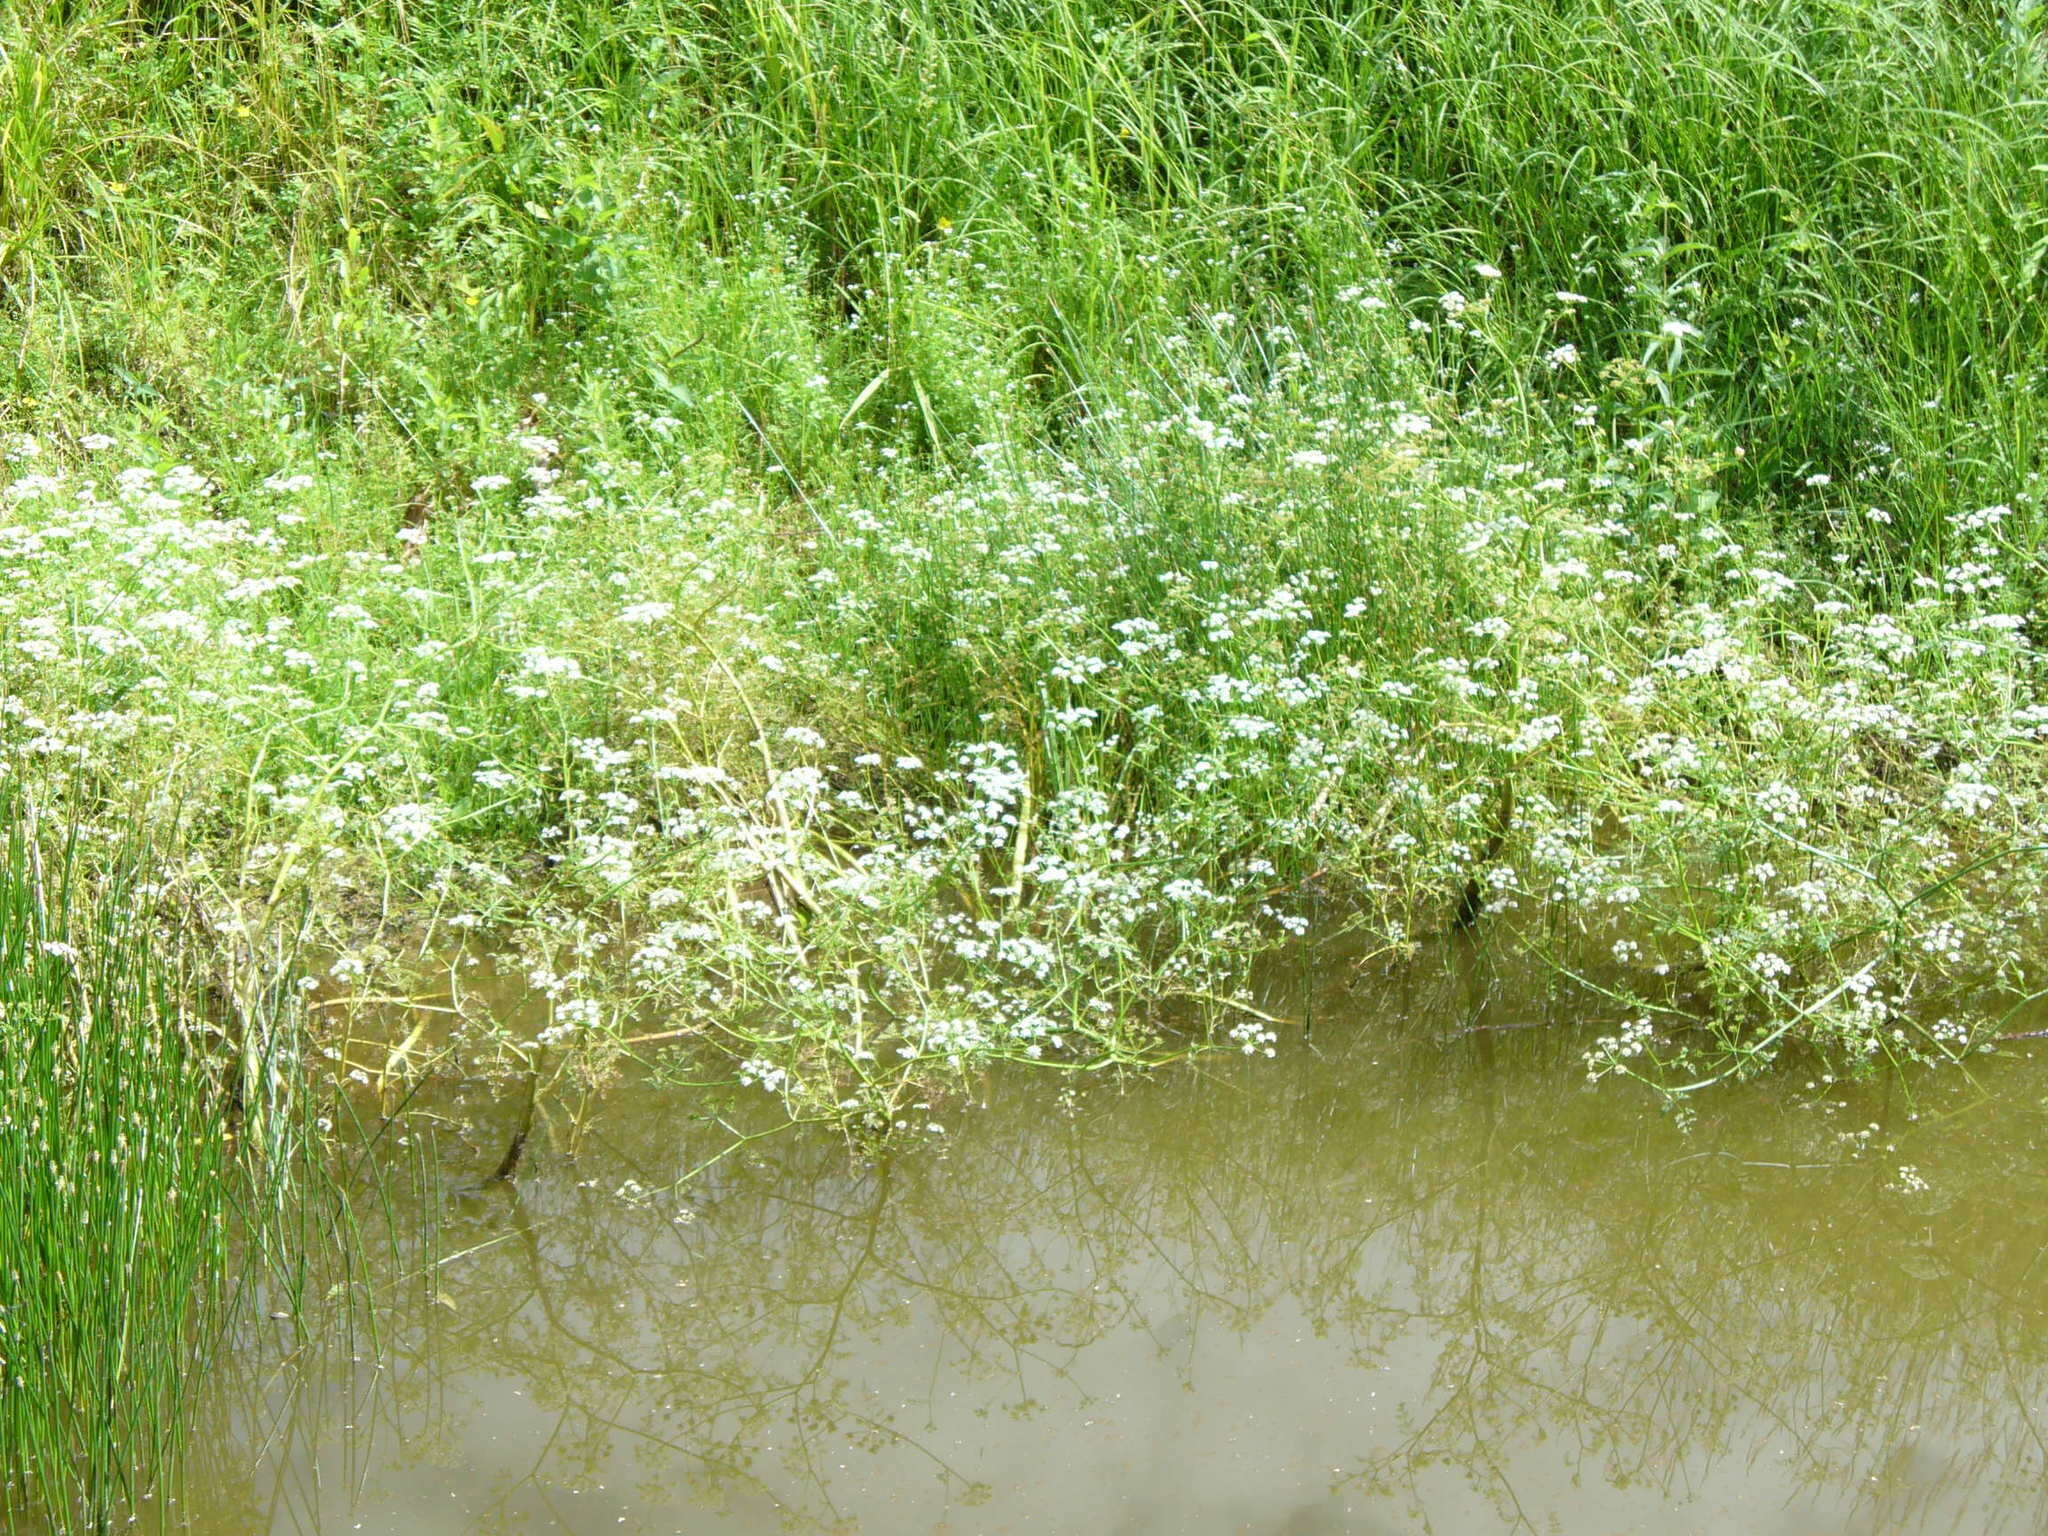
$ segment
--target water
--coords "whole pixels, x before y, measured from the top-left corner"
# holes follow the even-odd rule
[[[1798,1073],[1709,1097],[1689,1131],[1623,1088],[1586,1086],[1569,1030],[1532,1027],[1511,986],[1465,980],[1332,1010],[1276,1061],[1229,1061],[1124,1083],[1005,1075],[919,1112],[945,1132],[866,1159],[829,1135],[790,1131],[741,1146],[677,1192],[666,1186],[733,1143],[688,1094],[625,1091],[592,1117],[571,1160],[563,1118],[538,1131],[516,1189],[435,1198],[440,1260],[430,1281],[385,1286],[379,1337],[294,1354],[289,1323],[266,1323],[229,1358],[205,1412],[180,1522],[196,1532],[1118,1533],[1612,1532],[1881,1533],[2048,1530],[2048,1106],[2048,1050],[2019,1047],[1942,1078],[1809,1093]],[[510,1111],[481,1094],[438,1104],[445,1171],[474,1178],[497,1161]]]

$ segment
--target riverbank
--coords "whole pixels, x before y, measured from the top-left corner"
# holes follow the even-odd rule
[[[1155,1052],[1163,1004],[1257,1053],[1271,1025],[1232,1004],[1255,957],[1336,916],[1389,963],[1432,934],[1497,924],[1611,994],[1588,1066],[1679,1086],[1754,1067],[1801,1040],[1842,1066],[1960,1055],[2027,989],[2042,816],[2037,424],[2032,183],[2041,127],[2014,94],[2040,63],[2034,38],[1959,18],[1841,6],[1828,20],[1487,7],[1356,30],[1337,16],[807,8],[686,24],[657,6],[238,9],[198,5],[19,8],[7,24],[12,315],[3,551],[7,774],[89,848],[137,822],[174,830],[180,899],[238,944],[287,926],[332,955],[321,993],[405,991],[418,958],[477,934],[554,995],[546,1038],[602,1067],[633,1019],[706,1035],[798,1104],[887,1122],[907,1071],[998,1057],[1087,1063]],[[1469,69],[1496,42],[1529,59],[1526,78]]]

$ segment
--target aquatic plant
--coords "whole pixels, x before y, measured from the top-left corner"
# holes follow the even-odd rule
[[[272,1317],[299,1316],[309,1275],[352,1254],[355,1223],[307,1155],[318,1096],[305,1092],[294,994],[218,935],[190,932],[199,915],[181,905],[143,837],[87,852],[104,827],[49,825],[31,794],[0,780],[0,1162],[10,1171],[0,1186],[0,1518],[13,1530],[104,1531],[139,1517],[148,1502],[174,1492],[191,1386],[218,1335],[259,1290]]]
[[[185,979],[163,958],[147,923],[148,900],[128,884],[88,891],[72,857],[49,867],[19,794],[7,793],[5,857],[0,860],[0,1157],[9,1171],[0,1192],[0,1501],[13,1519],[40,1509],[65,1529],[104,1530],[148,1493],[175,1434],[186,1378],[218,1291],[227,1211],[222,1086],[207,1044],[194,1039]]]

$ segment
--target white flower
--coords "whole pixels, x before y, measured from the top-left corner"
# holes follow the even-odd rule
[[[787,1070],[761,1058],[752,1058],[741,1063],[739,1079],[743,1086],[750,1086],[757,1082],[770,1093],[780,1092],[788,1080]]]
[[[1975,531],[1994,526],[2012,514],[2012,508],[2004,503],[1970,511],[1951,514],[1948,519],[1949,523],[1959,531]]]
[[[533,647],[521,652],[520,669],[530,675],[544,677],[558,677],[574,680],[583,676],[580,664],[575,658],[554,655],[539,647]]]
[[[1997,806],[2002,798],[2001,792],[1995,787],[1973,779],[1959,778],[1949,783],[1944,789],[1942,804],[1945,810],[1971,819]]]
[[[41,496],[55,496],[63,490],[62,482],[52,476],[41,474],[27,474],[19,477],[7,486],[6,496],[9,501],[16,502],[31,500]]]
[[[1248,1020],[1233,1027],[1229,1033],[1229,1039],[1238,1044],[1243,1054],[1249,1056],[1261,1054],[1269,1058],[1276,1056],[1277,1033],[1255,1021]]]
[[[1513,738],[1504,744],[1510,753],[1525,754],[1534,751],[1562,734],[1564,727],[1561,717],[1554,715],[1546,715],[1525,722]]]
[[[1753,798],[1755,805],[1773,824],[1803,826],[1807,818],[1808,804],[1805,796],[1796,788],[1782,781],[1777,781],[1755,792]]]
[[[385,835],[402,850],[410,850],[434,835],[438,825],[437,807],[409,802],[392,805],[381,814],[380,823]]]

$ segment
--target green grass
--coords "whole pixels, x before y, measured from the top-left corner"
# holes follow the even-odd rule
[[[1614,0],[1388,5],[619,0],[201,3],[27,0],[0,22],[0,283],[15,344],[0,353],[8,761],[86,828],[183,817],[175,886],[245,947],[310,912],[333,993],[391,991],[454,950],[537,976],[562,1070],[601,1079],[637,1034],[680,1032],[727,1046],[751,1080],[859,1124],[893,1125],[934,1068],[1004,1057],[1088,1068],[1175,1052],[1188,1015],[1255,1051],[1271,1044],[1243,989],[1257,959],[1317,921],[1391,964],[1444,928],[1539,949],[1613,998],[1588,1066],[1692,1086],[1813,1046],[1829,1071],[1959,1055],[2035,982],[2035,849],[2047,841],[2040,650],[2044,50],[2039,9],[1833,1],[1796,8]],[[536,1041],[483,1018],[459,1044],[524,1068]]]
[[[1573,338],[1610,356],[1681,302],[1711,340],[1688,378],[1749,449],[1732,485],[1797,506],[1811,474],[1881,476],[1902,529],[1933,538],[1954,495],[1998,501],[2035,466],[2042,268],[2043,57],[2038,10],[1842,2],[1814,7],[1493,0],[1481,5],[757,4],[693,12],[656,3],[94,7],[37,1],[14,11],[4,187],[12,283],[73,340],[71,381],[173,410],[180,389],[246,394],[261,373],[310,414],[393,411],[437,461],[563,364],[606,379],[614,402],[703,413],[690,436],[752,459],[765,427],[776,458],[842,470],[840,410],[807,410],[801,381],[822,367],[838,405],[889,368],[862,414],[939,448],[986,437],[1020,387],[1054,418],[1075,385],[1121,383],[1134,330],[1197,305],[1298,304],[1385,269],[1410,299],[1465,285],[1475,256],[1505,268],[1495,304],[1513,317],[1505,356],[1456,358],[1460,387],[1510,388],[1557,326],[1556,289],[1587,293]],[[943,236],[974,240],[981,269],[948,295],[921,281]],[[857,335],[820,327],[814,305],[862,313]],[[137,300],[185,297],[152,326]],[[31,393],[53,355],[19,361]]]
[[[49,868],[17,794],[6,795],[11,829],[0,865],[0,1153],[10,1171],[0,1203],[0,1502],[13,1519],[38,1510],[64,1529],[108,1530],[149,1491],[175,1440],[185,1384],[219,1294],[228,1205],[221,1080],[206,1042],[194,1039],[184,980],[162,962],[132,885],[87,894],[69,857]]]
[[[98,1532],[122,1527],[175,1495],[193,1386],[220,1337],[259,1296],[266,1311],[306,1312],[309,1277],[350,1256],[354,1221],[308,1154],[310,1133],[297,1010],[260,964],[211,938],[198,943],[146,838],[88,852],[100,828],[51,828],[19,786],[0,782],[5,839],[0,856],[0,1152],[10,1172],[0,1196],[0,1521],[11,1529]]]

